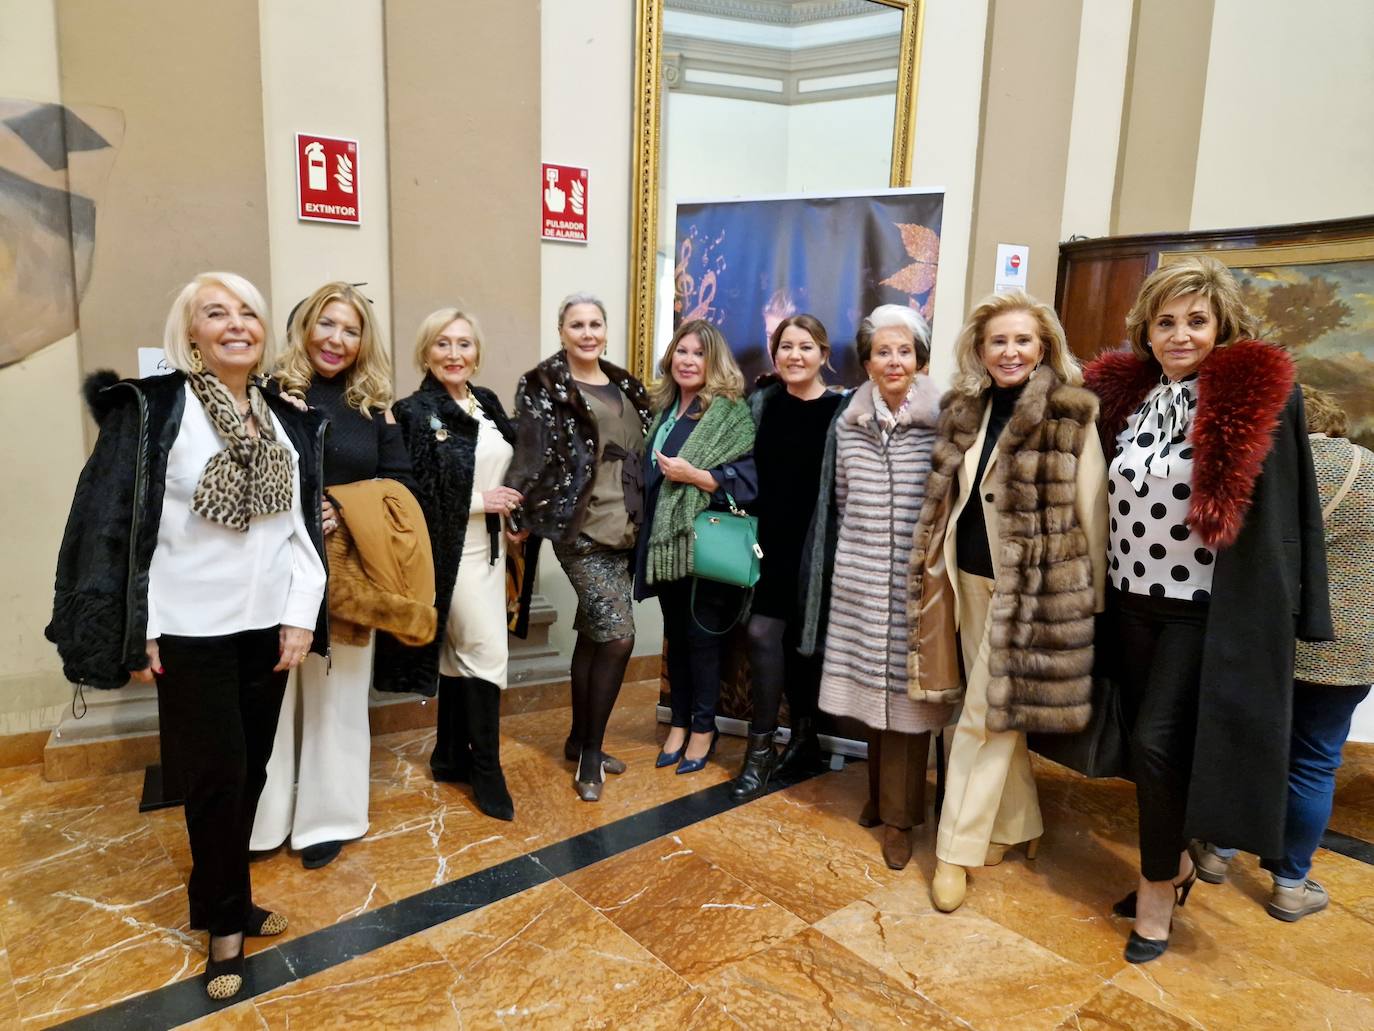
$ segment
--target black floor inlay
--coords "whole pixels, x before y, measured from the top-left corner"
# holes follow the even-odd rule
[[[1321,846],[1329,850],[1368,864],[1374,865],[1374,844],[1333,830],[1329,829],[1324,832],[1321,842]]]
[[[64,1023],[62,1028],[141,1031],[174,1027],[269,992],[285,984],[310,976],[548,881],[583,868],[722,813],[738,805],[730,798],[728,781],[622,819],[254,954],[245,961],[245,986],[235,998],[217,1003],[207,997],[199,975],[140,995]],[[796,784],[812,775],[773,780],[767,793]]]

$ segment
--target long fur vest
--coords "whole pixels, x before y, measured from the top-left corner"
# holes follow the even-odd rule
[[[997,557],[997,576],[989,614],[991,650],[987,726],[992,731],[1071,732],[1082,729],[1089,720],[1096,592],[1088,540],[1078,516],[1078,461],[1084,446],[1098,447],[1092,433],[1099,403],[1090,391],[1062,383],[1049,366],[1043,366],[1028,381],[999,440],[997,466],[1004,481],[996,501],[1001,536],[990,544]],[[988,395],[973,396],[951,393],[944,398],[923,509],[917,527],[913,551],[910,605],[914,610],[927,603],[922,594],[931,548],[942,548],[960,466],[978,436]],[[930,638],[912,642],[911,681],[918,684],[922,660],[948,667],[930,654]],[[928,700],[950,700],[948,690],[928,696]]]
[[[514,457],[507,475],[507,484],[526,496],[523,505],[513,514],[512,523],[561,544],[575,540],[591,498],[600,448],[595,415],[575,384],[564,351],[560,350],[524,375],[518,382],[514,416],[517,425]],[[653,414],[642,383],[625,370],[602,359],[600,368],[636,409],[646,432]]]

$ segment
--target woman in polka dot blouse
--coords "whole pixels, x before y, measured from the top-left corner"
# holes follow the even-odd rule
[[[1265,856],[1281,853],[1295,638],[1328,641],[1331,632],[1320,509],[1300,392],[1288,354],[1251,338],[1255,326],[1229,270],[1212,258],[1193,258],[1160,268],[1147,279],[1126,321],[1130,351],[1102,355],[1086,369],[1087,385],[1101,397],[1103,442],[1109,456],[1109,607],[1119,639],[1108,645],[1118,651],[1121,681],[1135,714],[1131,758],[1138,794],[1141,871],[1138,889],[1117,904],[1116,912],[1136,919],[1124,956],[1135,964],[1156,958],[1166,950],[1174,906],[1185,902],[1197,872],[1186,846],[1191,839],[1224,840]]]

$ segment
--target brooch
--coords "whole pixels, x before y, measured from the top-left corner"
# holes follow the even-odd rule
[[[446,441],[449,435],[447,429],[440,421],[437,416],[431,415],[430,422],[430,428],[435,431],[434,435],[436,440],[440,442]]]

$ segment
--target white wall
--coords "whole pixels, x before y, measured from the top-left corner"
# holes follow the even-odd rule
[[[386,106],[381,0],[294,0],[290,3],[259,1],[273,329],[281,336],[290,307],[327,281],[365,282],[362,292],[372,300],[380,323],[390,336],[390,296]],[[299,131],[355,139],[359,142],[358,176],[362,225],[355,227],[297,220],[294,134]],[[411,336],[415,327],[400,327],[400,361],[409,362]]]
[[[917,100],[912,179],[912,185],[946,188],[936,301],[932,329],[932,378],[945,383],[953,370],[953,346],[971,298],[967,297],[967,270],[971,247],[971,229],[977,165],[985,37],[987,26],[987,0],[963,0],[959,3],[927,4]]]
[[[0,410],[5,412],[11,430],[0,439],[0,466],[7,486],[0,493],[0,568],[0,652],[0,736],[53,726],[71,695],[54,648],[41,634],[51,614],[55,562],[77,475],[85,456],[77,335],[73,335],[0,372]],[[61,99],[53,0],[5,0],[0,23],[0,97],[55,102]]]
[[[1191,229],[1238,227],[1365,215],[1374,211],[1374,132],[1374,5],[1365,0],[1336,0],[1295,4],[1287,0],[1216,0],[1191,218]]]
[[[890,178],[895,95],[879,95],[797,105],[788,109],[787,174],[787,192],[804,193],[846,192],[888,185]]]

